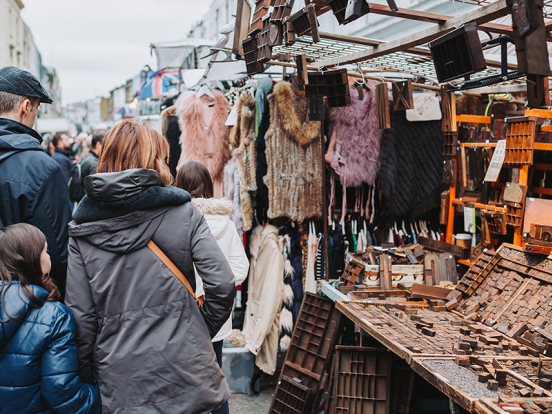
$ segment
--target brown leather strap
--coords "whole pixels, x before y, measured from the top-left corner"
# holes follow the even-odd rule
[[[198,299],[190,284],[188,280],[185,276],[174,264],[161,250],[151,239],[147,245],[152,251],[182,283],[185,286],[192,296],[198,303],[198,306],[202,304],[203,300],[202,298]]]

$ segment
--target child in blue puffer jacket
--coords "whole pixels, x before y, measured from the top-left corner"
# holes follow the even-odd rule
[[[98,387],[82,383],[77,374],[78,367],[77,356],[76,329],[73,316],[66,306],[56,301],[60,296],[54,281],[48,276],[51,266],[45,237],[40,230],[28,224],[16,224],[0,229],[0,413],[65,414],[94,414],[102,412]]]

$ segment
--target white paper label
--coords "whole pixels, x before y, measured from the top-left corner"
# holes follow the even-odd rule
[[[475,208],[469,207],[464,207],[464,231],[468,233],[474,233],[476,232],[475,223],[476,222],[475,217]]]
[[[484,181],[487,182],[495,182],[497,181],[505,158],[505,154],[506,140],[499,140],[493,154],[490,165],[486,174]]]

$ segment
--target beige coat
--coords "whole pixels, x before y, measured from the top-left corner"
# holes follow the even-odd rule
[[[256,365],[264,372],[270,375],[275,373],[278,348],[278,318],[283,298],[284,285],[283,280],[284,265],[282,253],[279,248],[277,239],[278,229],[270,224],[265,227],[257,226],[252,233],[250,246],[251,258],[251,264],[249,286],[249,298],[247,305],[243,332],[246,338],[246,346],[256,357]]]

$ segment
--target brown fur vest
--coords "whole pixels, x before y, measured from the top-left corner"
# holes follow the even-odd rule
[[[250,191],[257,191],[256,174],[256,156],[255,125],[256,101],[249,94],[239,98],[238,109],[238,121],[231,131],[230,136],[230,142],[234,150],[232,155],[236,158],[240,179],[240,184],[243,190]]]
[[[309,218],[322,216],[322,175],[323,171],[321,142],[320,137],[320,123],[308,121],[308,100],[303,93],[293,92],[289,82],[280,82],[275,85],[273,93],[268,98],[270,106],[271,122],[265,137],[266,143],[266,153],[268,164],[268,174],[263,178],[269,190],[269,205],[268,214],[269,218],[287,217],[300,223]]]

